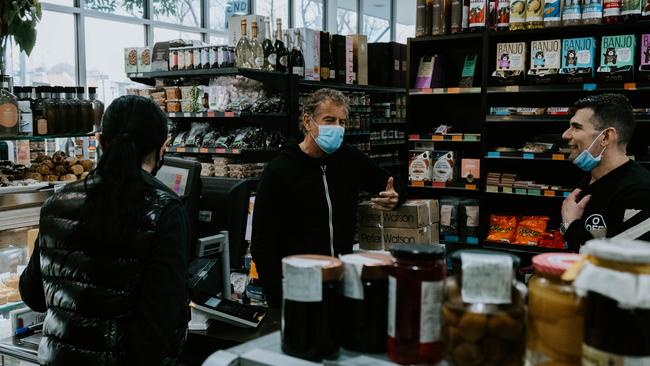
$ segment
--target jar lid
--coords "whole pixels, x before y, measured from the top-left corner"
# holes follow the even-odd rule
[[[607,239],[596,239],[588,241],[581,251],[582,254],[589,254],[597,258],[618,262],[640,264],[650,264],[650,246],[647,242],[635,240],[616,238],[611,238]]]
[[[544,254],[538,255],[532,258],[533,265],[536,271],[545,274],[558,277],[562,275],[572,264],[580,260],[581,256],[577,254],[561,253],[546,253]]]
[[[390,250],[393,256],[398,258],[431,259],[443,259],[445,254],[445,246],[438,244],[396,244]]]
[[[513,268],[518,268],[520,264],[520,259],[518,256],[511,253],[493,250],[477,249],[462,249],[455,252],[451,254],[451,258],[453,267],[455,268],[458,267],[459,269],[462,261],[460,256],[464,253],[481,254],[491,255],[508,256],[512,258]]]
[[[361,272],[361,278],[366,279],[385,279],[388,275],[388,268],[393,265],[395,259],[391,256],[386,254],[362,252],[364,253],[360,253],[350,254],[341,256],[340,258],[343,263],[363,266]]]
[[[321,268],[322,274],[322,281],[339,281],[343,273],[343,263],[339,259],[332,257],[321,255],[294,255],[292,256],[284,257],[282,260],[283,264],[287,264],[299,268]]]

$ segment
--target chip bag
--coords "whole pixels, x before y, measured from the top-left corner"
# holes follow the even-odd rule
[[[517,218],[513,216],[490,215],[490,229],[488,234],[487,241],[501,242],[506,243],[512,243],[514,239],[515,229],[517,226]]]
[[[539,238],[539,242],[538,245],[542,247],[560,249],[566,249],[566,245],[563,237],[561,233],[557,230],[553,230],[548,232],[542,233]]]
[[[515,239],[515,244],[528,245],[538,245],[539,241],[540,235],[544,233],[546,229],[549,220],[549,216],[524,216],[519,222],[517,227]]]

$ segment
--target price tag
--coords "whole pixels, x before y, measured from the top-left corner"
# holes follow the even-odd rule
[[[215,112],[213,111],[208,111],[206,114],[207,117],[215,117]]]
[[[451,242],[455,243],[459,242],[459,238],[458,236],[450,235],[445,235],[443,238],[444,241],[447,242]]]
[[[523,188],[516,188],[515,190],[515,194],[522,195],[526,195],[528,194],[527,189]]]
[[[537,189],[528,189],[528,194],[531,195],[537,196],[541,196],[541,190]]]
[[[637,90],[636,83],[625,83],[624,85],[624,89],[627,90]]]
[[[226,153],[226,149],[222,148],[217,148],[216,147],[215,152],[220,154],[224,154]]]
[[[594,83],[587,83],[583,84],[583,90],[588,91],[592,91],[597,89],[597,85]]]
[[[496,151],[489,151],[487,155],[490,158],[499,158],[500,156],[500,152]]]
[[[447,89],[447,93],[450,94],[459,94],[461,89],[458,87],[451,87]]]
[[[453,135],[452,137],[452,141],[463,141],[463,137],[462,135],[458,136],[460,135]]]
[[[432,141],[444,141],[444,135],[432,135],[431,138]]]
[[[486,192],[494,193],[498,193],[498,186],[491,185],[487,185],[486,188]]]
[[[444,182],[432,182],[432,187],[439,188],[446,188],[446,183]]]
[[[467,237],[466,240],[467,243],[470,244],[478,244],[478,237]]]
[[[234,112],[230,111],[226,111],[225,113],[224,111],[224,117],[229,118],[230,118],[235,116]]]
[[[200,148],[199,147],[199,152],[202,153],[208,153],[209,151],[209,149],[207,148],[202,148],[204,147]]]
[[[565,160],[565,156],[562,154],[552,154],[552,160]]]
[[[512,194],[513,192],[513,188],[511,187],[502,187],[502,192],[505,193]]]
[[[517,85],[513,85],[511,86],[506,86],[505,89],[506,92],[519,92],[519,86]]]
[[[239,154],[241,153],[240,150],[241,149],[232,149],[230,153],[235,154]]]
[[[421,140],[420,139],[420,135],[418,134],[410,134],[409,137],[409,141]]]
[[[425,89],[420,89],[420,92],[424,94],[429,94],[433,93],[433,89],[429,88],[423,88]]]
[[[434,88],[433,90],[433,94],[443,94],[445,93],[445,89],[443,88]]]
[[[191,117],[191,113],[189,112],[184,112],[183,115],[183,117],[187,118]]]
[[[522,157],[524,158],[522,159],[534,159],[535,157],[535,155],[531,153],[524,153]]]
[[[414,180],[415,181],[411,181],[411,185],[415,187],[423,187],[425,186],[424,181]]]
[[[474,184],[466,184],[465,187],[465,189],[470,190],[477,190],[477,186]]]
[[[182,153],[183,153],[187,150],[183,147],[177,147],[175,150],[175,152]],[[174,151],[173,149],[172,152],[174,152]]]
[[[555,191],[551,190],[544,190],[543,193],[544,196],[551,197],[555,197]]]
[[[462,289],[461,293],[463,302],[470,303],[509,304],[511,301],[511,294],[513,275],[513,264],[511,256],[501,255],[495,255],[468,253],[461,253],[462,269]]]

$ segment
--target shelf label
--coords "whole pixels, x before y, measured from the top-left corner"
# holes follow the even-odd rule
[[[452,141],[463,141],[463,136],[461,135],[462,136],[456,135],[452,135],[454,136],[450,136],[452,137]]]
[[[511,187],[502,187],[502,192],[505,193],[512,194],[513,192],[513,188]]]
[[[419,93],[425,94],[429,94],[433,93],[433,89],[429,88],[422,88],[424,89],[415,90]]]
[[[447,93],[452,94],[459,94],[461,89],[458,87],[451,87],[447,89]]]
[[[199,152],[202,153],[208,153],[209,151],[209,149],[207,148],[201,147],[200,149],[199,147]]]
[[[513,85],[509,86],[506,86],[505,89],[506,92],[518,92],[519,90],[519,86],[517,85]]]
[[[226,149],[222,148],[216,148],[215,151],[216,153],[220,153],[222,154],[226,153]]]
[[[470,244],[478,244],[478,237],[467,237],[466,240],[467,243]]]
[[[552,160],[565,160],[565,156],[562,154],[552,154]]]
[[[443,88],[434,88],[433,90],[433,94],[445,94],[445,89]]]
[[[143,73],[138,73],[137,72],[136,77],[143,77],[144,76]]]
[[[229,117],[233,117],[235,116],[234,112],[230,111],[226,111],[225,113],[224,111],[224,117],[231,118]]]
[[[415,181],[411,181],[411,185],[415,187],[423,187],[425,186],[424,181],[423,181],[413,180]]]
[[[209,111],[206,113],[207,117],[215,117],[215,112],[213,111]]]
[[[587,83],[583,84],[583,90],[590,91],[596,90],[597,88],[597,84],[593,83]]]
[[[570,194],[570,192],[566,191],[562,193],[563,198],[564,197],[568,197]]]
[[[431,138],[432,141],[444,141],[444,136],[442,135],[432,135]]]
[[[551,197],[555,197],[555,191],[551,190],[544,190],[543,193],[544,196]]]
[[[451,242],[455,242],[455,243],[459,242],[459,238],[458,236],[450,235],[445,235],[443,238],[444,241]]]
[[[541,194],[541,190],[537,189],[528,189],[528,193],[529,195],[540,196]]]
[[[515,194],[522,195],[526,195],[528,194],[527,189],[523,188],[516,188],[515,190]]]
[[[183,153],[187,150],[183,147],[178,147],[174,150],[179,153]]]
[[[446,188],[446,183],[444,182],[432,182],[432,187],[439,188]]]
[[[494,193],[498,193],[498,186],[491,185],[487,185],[486,188],[486,192]]]
[[[240,149],[232,149],[231,152],[233,154],[240,154]]]
[[[535,155],[532,153],[523,153],[523,159],[535,159]]]
[[[189,112],[183,112],[183,117],[187,118],[191,117],[191,113]]]
[[[409,136],[409,140],[411,141],[415,140],[419,140],[421,139],[419,134],[410,134]]]
[[[624,89],[627,90],[637,90],[636,83],[625,83],[624,85]]]
[[[465,187],[466,190],[477,190],[477,188],[476,184],[466,184]]]
[[[499,158],[500,156],[500,152],[496,151],[489,151],[487,155],[490,158]]]

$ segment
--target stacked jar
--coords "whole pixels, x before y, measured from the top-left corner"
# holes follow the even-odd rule
[[[445,286],[445,298],[442,309],[442,328],[445,359],[453,365],[484,365],[488,364],[522,366],[525,349],[525,310],[524,305],[525,285],[514,280],[514,272],[519,264],[519,258],[513,255],[483,250],[460,250],[451,255],[455,276],[447,279]]]
[[[529,285],[528,334],[527,341],[526,364],[532,366],[539,366],[546,365],[550,362],[567,366],[579,366],[581,362],[581,346],[583,330],[583,316],[584,308],[583,301],[577,296],[570,281],[564,281],[561,277],[564,272],[580,259],[578,254],[548,253],[533,257],[533,265],[535,269],[535,274],[531,279]]]

